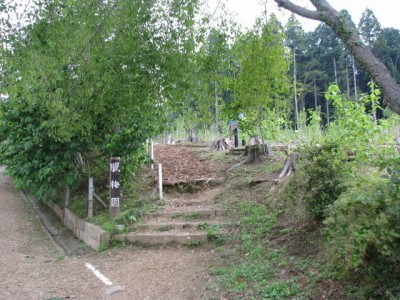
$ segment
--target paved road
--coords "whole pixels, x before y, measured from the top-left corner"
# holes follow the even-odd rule
[[[179,248],[158,248],[143,249],[131,247],[110,250],[99,253],[88,251],[81,255],[65,256],[62,251],[53,241],[34,212],[21,193],[15,190],[10,179],[3,175],[4,168],[0,171],[0,300],[7,299],[133,299],[210,299],[210,292],[204,288],[211,279],[208,274],[207,269],[216,255],[212,249],[201,248],[197,249]],[[125,289],[109,295],[110,286],[101,281],[85,264],[90,263],[109,280],[114,284],[110,287],[120,286]]]

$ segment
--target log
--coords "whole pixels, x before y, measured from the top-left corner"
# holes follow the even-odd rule
[[[236,155],[243,155],[243,154],[245,151],[245,147],[240,147],[238,148],[232,148],[229,150],[229,154]]]
[[[167,186],[186,185],[201,185],[199,184],[214,186],[221,184],[226,181],[224,177],[220,177],[222,178],[204,178],[189,180],[181,180],[169,181],[167,180],[162,182],[163,186]]]
[[[291,151],[289,150],[295,150],[298,148],[294,145],[290,145],[278,144],[269,146],[268,144],[263,144],[263,145],[268,156],[273,155],[273,153],[269,154],[268,153],[268,152],[279,151],[285,152],[287,153]],[[230,154],[237,155],[241,154],[242,153],[246,153],[243,155],[247,155],[246,151],[246,147],[241,147],[237,148],[231,148],[230,150]]]
[[[102,199],[95,193],[93,193],[94,199],[98,201],[104,208],[108,208],[107,207],[104,201],[102,201]]]
[[[286,160],[284,166],[280,173],[278,177],[278,179],[289,176],[294,168],[293,164],[295,159],[296,159],[298,155],[297,153],[292,153]]]
[[[275,180],[267,179],[256,179],[254,180],[253,180],[248,184],[253,185],[254,185],[266,182],[272,182]]]

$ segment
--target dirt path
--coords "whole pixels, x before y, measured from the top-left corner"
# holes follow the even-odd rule
[[[214,251],[205,247],[191,249],[186,247],[150,248],[144,249],[133,247],[118,248],[99,253],[86,250],[84,254],[68,257],[64,257],[60,249],[52,241],[40,221],[22,195],[14,189],[10,180],[0,173],[0,219],[2,223],[0,230],[0,299],[178,299],[210,299],[211,297],[204,288],[211,279],[208,274],[208,268],[212,261],[218,258]],[[96,277],[93,272],[86,267],[86,262],[93,266],[113,283],[111,287],[120,286],[125,289],[109,295],[110,287]]]
[[[182,146],[176,146],[157,144],[154,148],[155,162],[163,164],[163,180],[168,182],[181,181],[191,182],[197,180],[206,178],[218,178],[223,176],[223,171],[220,166],[217,166],[208,159],[199,157],[200,156],[193,152],[193,148]]]

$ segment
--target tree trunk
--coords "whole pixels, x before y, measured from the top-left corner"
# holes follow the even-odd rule
[[[314,89],[314,98],[315,106],[315,110],[317,110],[318,103],[317,98],[317,89],[315,77],[315,73],[314,75],[313,81]]]
[[[335,58],[333,59],[334,65],[334,72],[335,80],[335,84],[338,85],[337,70],[336,64],[336,60]]]
[[[246,146],[245,155],[247,155],[246,161],[245,163],[261,162],[263,157],[265,153],[265,148],[260,138],[258,137],[252,137],[250,140],[250,145]]]
[[[355,62],[353,57],[352,62],[353,75],[354,87],[355,101],[358,102],[358,98],[357,85],[356,75],[357,71],[355,66]]]
[[[220,138],[216,140],[215,140],[212,145],[211,149],[214,150],[218,151],[222,151],[231,149],[231,147],[229,139],[225,138]]]
[[[297,73],[296,64],[295,47],[293,50],[293,54],[294,72],[294,92],[295,110],[296,128],[298,131],[299,129],[299,108],[297,94]]]
[[[329,105],[329,101],[327,100],[325,100],[326,104],[326,119],[327,123],[326,123],[329,127],[330,123],[330,114]],[[325,80],[325,89],[327,89],[327,85]]]
[[[349,73],[347,63],[346,61],[346,90],[347,100],[350,100],[350,84]]]
[[[328,1],[324,0],[309,0],[317,10],[310,10],[295,4],[288,0],[274,0],[279,6],[289,10],[294,13],[310,19],[321,21],[330,26],[339,37],[354,56],[355,58],[370,75],[375,82],[382,87],[383,93],[383,97],[385,104],[398,114],[400,114],[400,86],[392,76],[390,72],[387,68],[372,52],[367,46],[362,43],[356,28],[352,26],[332,7]]]
[[[163,144],[165,144],[170,145],[171,143],[171,135],[169,131],[164,131],[163,140]]]
[[[187,139],[188,142],[192,142],[194,143],[198,141],[196,132],[194,131],[196,130],[190,129],[188,130],[187,131],[188,138]]]

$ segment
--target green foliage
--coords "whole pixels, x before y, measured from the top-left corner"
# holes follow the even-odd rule
[[[353,272],[357,272],[359,280],[371,287],[370,289],[360,290],[364,297],[381,298],[399,295],[398,283],[400,271],[400,224],[400,164],[398,160],[396,165],[392,168],[387,169],[388,175],[382,177],[379,171],[370,169],[368,175],[355,176],[348,190],[342,194],[329,211],[329,218],[324,222],[326,226],[324,230],[327,241],[327,253],[335,269],[339,271],[342,276],[352,276]]]
[[[371,85],[371,94],[362,98],[360,102],[347,101],[341,94],[337,86],[331,86],[326,95],[327,100],[331,101],[335,109],[336,118],[327,129],[320,145],[305,147],[295,174],[285,187],[286,196],[293,201],[306,201],[311,215],[319,220],[323,220],[326,243],[327,258],[332,267],[331,274],[338,274],[347,278],[355,273],[360,283],[370,288],[357,290],[357,297],[365,297],[380,298],[398,294],[397,284],[399,271],[398,254],[400,250],[399,219],[399,173],[399,162],[394,148],[380,145],[393,145],[394,129],[398,123],[398,117],[391,115],[376,124],[365,107],[371,107],[373,112],[379,105],[380,90]],[[310,127],[319,126],[318,115],[311,111]],[[378,167],[385,169],[387,174],[382,177]]]
[[[169,112],[180,105],[178,99],[183,99],[195,89],[190,83],[198,83],[189,76],[194,62],[195,41],[201,42],[201,35],[196,32],[193,20],[198,12],[199,2],[195,0],[188,0],[178,5],[176,1],[94,2],[90,0],[64,2],[55,0],[47,0],[32,8],[32,16],[37,16],[35,21],[22,28],[2,27],[2,33],[9,38],[7,46],[0,49],[1,67],[1,130],[4,140],[0,147],[1,160],[8,165],[8,172],[20,188],[30,188],[32,193],[42,200],[55,197],[64,187],[76,187],[82,174],[74,161],[79,153],[87,159],[93,152],[104,158],[103,163],[108,161],[110,156],[120,156],[122,161],[122,181],[146,159],[144,143],[147,138],[154,136],[164,128]]]
[[[233,83],[233,87],[234,97],[233,101],[224,106],[224,114],[227,119],[236,120],[240,113],[245,113],[245,119],[240,121],[240,129],[251,136],[257,136],[265,116],[265,110],[274,110],[278,112],[286,111],[288,106],[285,100],[289,90],[289,81],[287,75],[290,63],[284,44],[284,35],[277,21],[276,17],[272,15],[266,23],[258,20],[253,30],[240,37],[234,46],[234,51],[237,58],[237,62],[240,67]]]
[[[230,264],[226,267],[213,269],[212,273],[219,276],[220,283],[235,295],[244,295],[248,297],[256,299],[260,298],[265,299],[286,299],[299,293],[300,289],[295,279],[283,280],[275,280],[276,276],[275,269],[276,263],[284,259],[279,251],[268,249],[264,243],[278,219],[279,212],[268,207],[264,204],[256,204],[249,202],[243,202],[238,208],[243,218],[239,221],[241,230],[237,237],[238,241],[238,245],[237,249],[241,254],[240,261]]]
[[[381,121],[380,126],[374,123],[372,116],[366,113],[366,106],[371,105],[376,108],[381,92],[372,85],[372,90],[370,95],[363,98],[363,101],[357,102],[346,100],[341,94],[339,88],[335,85],[331,85],[328,90],[325,96],[327,100],[332,102],[333,106],[335,107],[336,117],[335,121],[328,127],[326,138],[333,142],[337,143],[343,149],[356,153],[356,161],[362,164],[367,163],[372,161],[374,156],[389,156],[394,154],[394,147],[380,148],[376,145],[388,145],[393,144],[393,132],[389,133],[398,121],[398,117]]]
[[[5,101],[1,106],[2,125],[4,138],[0,145],[0,154],[2,162],[7,165],[7,174],[13,177],[16,188],[29,189],[38,199],[45,200],[56,200],[60,191],[66,187],[70,187],[77,184],[80,179],[80,175],[77,170],[75,164],[75,154],[79,151],[87,148],[87,144],[78,137],[74,137],[67,143],[58,141],[52,137],[48,135],[48,127],[46,126],[49,116],[45,109],[39,105],[33,105],[21,100],[18,102],[11,102]]]
[[[285,191],[288,198],[292,201],[304,201],[309,205],[309,209],[314,218],[320,220],[325,218],[327,214],[327,210],[335,201],[346,188],[346,184],[349,170],[346,153],[337,144],[327,143],[321,146],[314,146],[306,148],[305,152],[305,156],[301,158],[295,174],[286,186]]]
[[[262,130],[264,139],[269,142],[272,141],[276,141],[280,142],[283,138],[283,132],[288,130],[290,127],[290,122],[288,119],[287,113],[284,111],[280,111],[276,109],[266,109],[264,113],[265,113],[264,120],[262,120]]]
[[[286,195],[293,201],[304,201],[308,204],[310,213],[317,219],[321,220],[329,215],[328,210],[343,192],[347,190],[348,182],[351,178],[351,174],[355,169],[364,166],[366,162],[377,165],[376,157],[387,157],[394,154],[394,148],[380,149],[373,144],[390,144],[392,137],[386,132],[393,123],[388,119],[379,125],[375,124],[371,116],[366,113],[365,105],[370,104],[374,107],[379,99],[380,91],[372,87],[372,93],[361,102],[352,102],[343,98],[337,86],[331,85],[325,97],[335,106],[337,117],[328,128],[324,138],[318,137],[316,141],[321,142],[322,146],[318,145],[304,148],[304,154],[300,160],[297,171],[286,187]],[[311,117],[309,127],[320,133],[319,125],[321,120],[319,113],[310,111]],[[354,164],[348,161],[349,152],[354,158]]]

